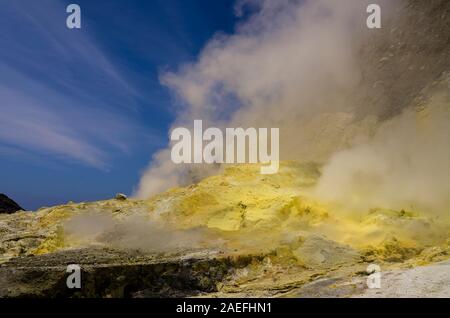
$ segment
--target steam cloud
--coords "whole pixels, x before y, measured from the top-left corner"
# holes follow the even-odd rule
[[[85,245],[106,245],[112,247],[124,249],[136,249],[149,252],[163,252],[185,250],[193,250],[203,246],[207,243],[208,247],[220,247],[224,243],[204,228],[194,228],[186,230],[175,229],[160,220],[153,218],[149,218],[141,214],[131,215],[116,219],[109,213],[93,210],[85,214],[73,216],[64,223],[64,230],[67,235],[67,241],[70,242]]]
[[[398,117],[383,121],[378,117],[360,114],[378,113],[364,110],[377,105],[361,103],[353,97],[361,87],[362,73],[358,50],[362,39],[367,33],[366,22],[368,1],[342,1],[320,0],[312,1],[267,0],[263,1],[239,1],[235,11],[240,14],[250,7],[257,11],[238,25],[233,35],[217,34],[206,46],[195,63],[182,66],[178,71],[163,74],[160,81],[173,90],[179,102],[178,115],[173,127],[191,127],[194,119],[202,119],[205,125],[220,127],[280,127],[280,160],[293,159],[326,163],[315,194],[325,201],[335,201],[356,209],[380,206],[390,208],[429,208],[438,210],[447,205],[450,189],[448,137],[450,131],[449,118],[443,107],[432,105],[421,114],[427,118],[420,120],[415,110],[406,110]],[[195,166],[196,171],[171,163],[169,147],[156,154],[148,169],[143,175],[136,193],[136,197],[145,198],[174,186],[192,182],[198,177],[213,173],[216,167]],[[388,19],[396,4],[386,1],[377,1],[383,7],[383,19]]]
[[[338,119],[340,123],[324,129],[328,122],[335,119],[326,113],[348,109],[345,97],[351,93],[360,77],[355,57],[353,38],[365,24],[365,6],[359,1],[309,1],[268,0],[264,1],[241,1],[235,6],[238,13],[250,6],[257,11],[245,21],[238,25],[234,34],[230,35],[217,34],[207,45],[195,63],[184,65],[176,72],[163,74],[160,81],[174,91],[180,103],[178,116],[172,127],[191,127],[194,119],[202,119],[205,127],[209,125],[217,127],[280,127],[281,159],[302,158],[306,160],[327,156],[330,146],[347,142],[334,138],[340,129],[352,120],[351,113],[342,113]],[[174,165],[170,159],[170,148],[158,152],[141,179],[136,195],[142,199],[173,186],[191,182],[192,171],[187,171],[186,167]],[[205,174],[204,166],[196,166],[194,174]],[[322,144],[317,143],[317,138],[323,140]]]
[[[383,208],[427,211],[442,214],[448,211],[450,204],[450,150],[449,146],[450,130],[450,115],[448,107],[448,98],[437,94],[424,111],[418,112],[414,110],[407,110],[401,115],[380,125],[375,137],[369,142],[335,154],[324,168],[322,177],[315,192],[321,199],[337,203],[350,210],[365,210],[376,207]]]

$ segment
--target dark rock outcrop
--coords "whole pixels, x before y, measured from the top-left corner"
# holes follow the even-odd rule
[[[4,213],[6,214],[10,214],[18,211],[23,210],[17,203],[8,197],[4,194],[0,193],[0,214]]]

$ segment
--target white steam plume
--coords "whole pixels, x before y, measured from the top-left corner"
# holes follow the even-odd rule
[[[323,173],[316,190],[316,194],[320,199],[336,203],[350,211],[359,211],[364,212],[371,208],[384,208],[400,210],[411,210],[431,212],[442,215],[448,214],[450,207],[450,124],[449,98],[439,94],[432,99],[425,109],[419,112],[412,109],[405,110],[403,114],[384,123],[380,126],[373,140],[351,149],[336,153],[324,168]]]
[[[335,151],[352,145],[356,139],[367,139],[373,132],[377,118],[356,119],[354,115],[355,105],[351,101],[351,97],[361,78],[360,68],[357,59],[357,45],[362,33],[366,31],[366,7],[369,1],[345,0],[340,1],[330,0],[301,1],[281,0],[240,1],[237,12],[249,5],[257,8],[256,12],[238,26],[232,35],[218,34],[208,43],[195,63],[183,65],[177,72],[162,74],[162,82],[175,92],[181,106],[173,127],[192,127],[193,119],[203,119],[204,126],[227,127],[280,127],[280,159],[318,160],[322,161]],[[173,186],[187,182],[193,167],[177,166],[171,162],[169,149],[165,149],[156,155],[141,180],[136,193],[137,197],[144,198]],[[385,18],[388,14],[389,1],[378,1],[383,4]],[[196,167],[201,175],[205,172],[204,167]]]

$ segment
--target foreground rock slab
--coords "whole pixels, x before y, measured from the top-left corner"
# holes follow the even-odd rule
[[[243,268],[259,257],[255,256],[222,256],[210,251],[192,251],[167,255],[159,254],[142,254],[136,251],[122,251],[103,248],[99,249],[90,248],[63,251],[45,255],[14,258],[0,266],[0,297],[31,297],[35,298],[50,297],[190,297],[216,291],[217,285],[235,270]],[[69,264],[78,264],[81,269],[81,289],[71,289],[67,287],[66,282],[69,275],[66,271]]]
[[[444,261],[433,265],[423,266],[405,270],[395,270],[382,273],[381,289],[367,289],[355,297],[374,298],[423,298],[450,298],[450,261]]]

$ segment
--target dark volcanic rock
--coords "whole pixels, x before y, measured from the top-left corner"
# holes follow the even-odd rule
[[[22,210],[24,210],[18,204],[5,195],[1,193],[0,194],[0,214],[4,213],[9,214]]]
[[[219,255],[211,251],[185,252],[170,254],[143,254],[138,251],[125,251],[99,248],[71,249],[50,254],[15,258],[6,263],[0,265],[0,298],[27,297],[37,298],[42,297],[105,297],[109,298],[136,297],[188,297],[205,294],[217,291],[219,283],[236,270],[244,268],[252,263],[261,261],[262,256],[256,255]],[[65,283],[69,274],[66,271],[69,264],[78,264],[81,269],[81,289],[69,289]]]

